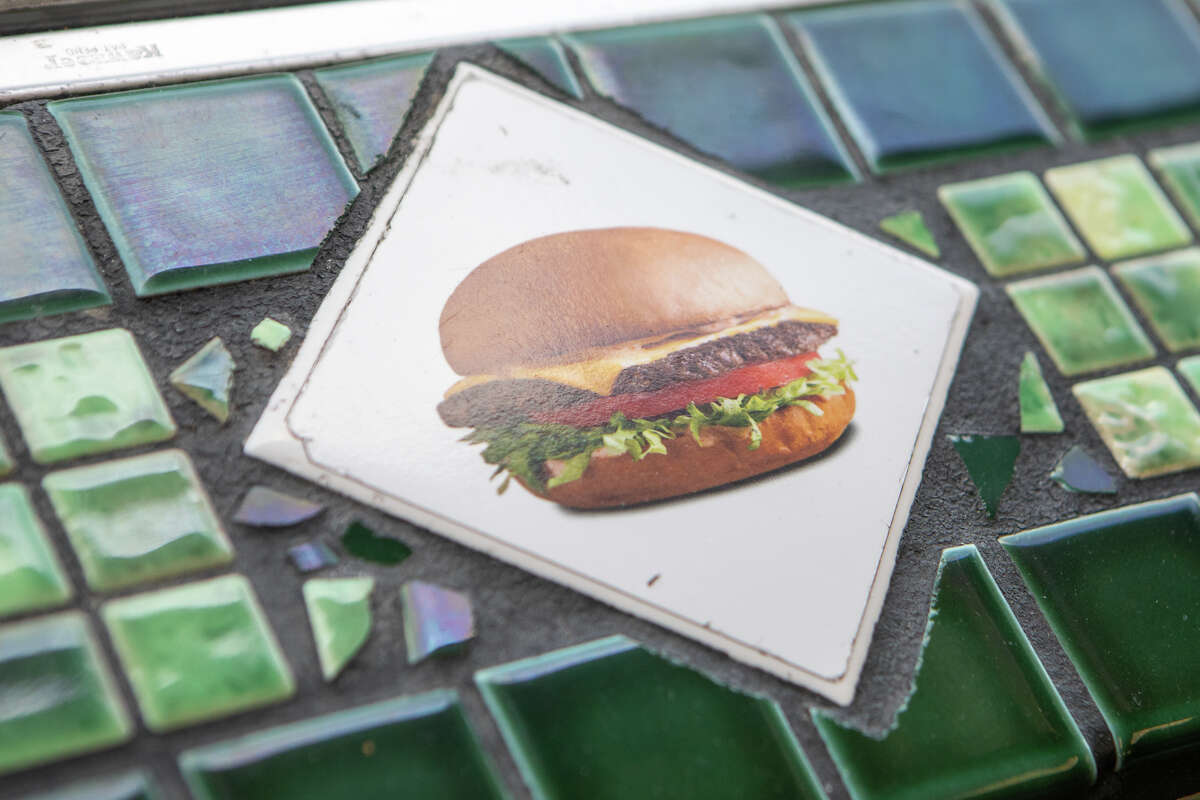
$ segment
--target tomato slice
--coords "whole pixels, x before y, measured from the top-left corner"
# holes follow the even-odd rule
[[[533,418],[535,422],[554,423],[583,427],[605,424],[614,413],[621,412],[628,418],[648,418],[686,408],[691,401],[701,405],[718,397],[736,397],[741,394],[750,394],[789,383],[810,373],[806,363],[818,357],[816,352],[812,351],[778,360],[739,368],[716,377],[675,384],[654,392],[632,393],[601,397],[567,408],[536,414]]]

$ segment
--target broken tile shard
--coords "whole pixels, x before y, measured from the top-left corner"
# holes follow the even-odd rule
[[[323,542],[316,541],[301,544],[287,549],[288,556],[297,570],[303,573],[312,572],[338,563],[338,559],[335,553]]]
[[[908,210],[882,219],[879,224],[882,230],[931,257],[936,258],[940,257],[940,248],[926,225],[921,212],[917,210]]]
[[[1027,351],[1020,366],[1018,394],[1022,433],[1062,433],[1065,427],[1059,411],[1043,375],[1039,362],[1032,351]]]
[[[305,582],[302,589],[323,675],[326,681],[333,681],[361,649],[369,636],[372,624],[370,597],[374,587],[374,579],[367,577],[355,578],[311,579]]]
[[[1066,490],[1077,493],[1091,493],[1112,494],[1116,492],[1116,484],[1112,477],[1089,455],[1080,446],[1072,446],[1063,456],[1053,470],[1050,477]]]
[[[360,521],[353,521],[342,535],[342,543],[348,553],[360,559],[391,566],[399,564],[411,555],[411,549],[398,539],[379,535]]]
[[[404,621],[404,632],[409,663],[416,663],[438,651],[464,643],[475,636],[474,619],[470,600],[465,594],[421,581],[409,581],[401,589]]]
[[[220,337],[215,337],[197,352],[177,367],[169,376],[170,383],[183,394],[195,402],[223,424],[229,419],[229,406],[236,364]]]
[[[258,346],[276,353],[285,346],[292,336],[292,331],[288,326],[267,316],[251,330],[251,342]]]
[[[324,510],[324,505],[300,498],[264,486],[254,486],[246,494],[234,517],[235,522],[256,527],[285,527],[298,524],[314,517]]]
[[[1020,450],[1020,442],[1017,436],[957,435],[949,435],[949,439],[962,460],[983,501],[989,517],[996,517],[999,499],[1012,480],[1015,462]]]

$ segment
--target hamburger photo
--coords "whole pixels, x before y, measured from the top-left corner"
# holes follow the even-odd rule
[[[463,439],[483,445],[482,458],[504,476],[501,491],[512,477],[535,495],[575,509],[609,508],[665,499],[729,484],[807,459],[829,448],[845,430],[854,414],[853,367],[840,352],[832,356],[817,352],[837,333],[837,321],[824,313],[793,305],[780,285],[763,266],[741,250],[701,235],[646,226],[564,232],[533,239],[493,256],[470,272],[447,299],[438,324],[445,361],[463,378],[450,388],[436,410],[448,426],[474,429]]]

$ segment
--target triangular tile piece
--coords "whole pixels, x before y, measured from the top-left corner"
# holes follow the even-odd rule
[[[1017,436],[955,435],[949,435],[949,439],[966,466],[971,479],[976,486],[990,517],[995,517],[999,500],[1012,479],[1015,462],[1020,450],[1020,442]]]
[[[579,82],[572,71],[562,46],[557,40],[547,37],[531,37],[527,38],[504,40],[496,43],[497,47],[528,66],[550,83],[575,98],[582,99],[583,95]]]
[[[303,593],[323,675],[327,682],[335,679],[366,642],[372,626],[370,599],[374,586],[374,579],[364,578],[311,579],[303,584]]]
[[[195,402],[223,424],[229,419],[229,406],[236,364],[220,337],[215,337],[197,352],[177,367],[169,376],[170,383],[183,394]]]
[[[1053,470],[1050,477],[1063,488],[1071,492],[1112,494],[1116,493],[1117,489],[1114,479],[1089,455],[1080,446],[1073,446],[1063,456]]]
[[[325,509],[323,505],[266,487],[254,486],[246,494],[234,517],[235,521],[241,524],[257,527],[285,527],[298,524],[314,517]]]
[[[907,210],[881,220],[879,225],[882,230],[931,257],[936,258],[940,257],[940,248],[926,225],[921,212],[914,210]]]
[[[1061,433],[1065,428],[1062,418],[1041,370],[1040,364],[1032,351],[1027,351],[1020,366],[1018,393],[1022,433]]]
[[[411,581],[402,586],[402,598],[405,638],[409,663],[415,663],[440,650],[462,644],[475,636],[474,619],[470,600],[465,594],[421,581]]]

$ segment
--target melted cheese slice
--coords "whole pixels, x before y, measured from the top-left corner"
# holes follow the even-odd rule
[[[602,395],[609,395],[619,374],[628,367],[654,362],[677,352],[722,338],[755,331],[789,321],[837,324],[835,319],[821,312],[794,306],[786,306],[714,332],[700,333],[679,338],[659,336],[622,343],[613,347],[589,351],[586,358],[568,363],[551,364],[536,366],[514,366],[500,373],[469,376],[455,383],[445,394],[447,398],[466,389],[497,380],[528,379],[545,379]]]

